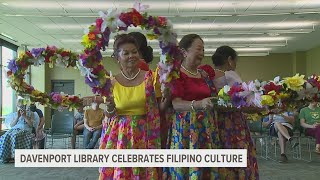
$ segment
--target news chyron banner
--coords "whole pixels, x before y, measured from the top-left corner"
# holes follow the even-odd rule
[[[187,149],[109,149],[105,150],[91,149],[24,149],[15,149],[15,167],[247,167],[247,149],[199,149],[195,150]]]

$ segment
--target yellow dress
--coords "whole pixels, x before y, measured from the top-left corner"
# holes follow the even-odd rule
[[[157,83],[156,78],[152,78],[156,75],[150,71],[146,73],[144,81],[137,86],[129,87],[124,86],[118,82],[114,82],[113,87],[113,94],[116,107],[116,116],[114,116],[109,124],[104,124],[101,141],[100,149],[151,149],[160,148],[160,121],[158,105],[155,98],[161,96],[160,89],[155,90],[156,87],[161,87]],[[161,175],[158,168],[126,168],[120,167],[108,168],[104,167],[100,169],[100,179],[158,179]]]

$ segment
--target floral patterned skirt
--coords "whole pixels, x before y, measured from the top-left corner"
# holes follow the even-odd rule
[[[171,123],[170,128],[168,133],[168,137],[167,148],[170,149],[215,149],[219,148],[220,144],[217,127],[217,122],[213,117],[213,113],[206,111],[197,111],[195,112],[176,112],[171,118]],[[169,167],[164,169],[163,179],[182,180],[190,179],[195,180],[201,179],[208,180],[215,179],[219,179],[218,170],[217,168],[179,168]]]
[[[103,126],[100,145],[100,149],[146,149],[154,147],[152,144],[159,144],[160,149],[160,137],[154,138],[150,138],[148,135],[148,131],[159,131],[160,127],[150,127],[146,121],[146,116],[140,116],[120,116],[114,119],[108,124],[104,123]],[[160,179],[160,168],[143,168],[135,167],[131,168],[125,167],[103,167],[99,169],[100,173],[99,179],[104,180],[115,180],[113,179],[122,180],[134,180],[138,179],[143,180],[155,180]]]
[[[243,168],[219,168],[220,179],[227,180],[235,180],[233,179],[242,180],[255,180],[259,179],[257,159],[256,158],[256,150],[253,142],[251,138],[250,131],[248,127],[247,120],[243,118],[242,114],[238,112],[229,113],[219,113],[218,115],[219,131],[220,139],[224,149],[247,149],[248,154],[247,159],[247,167]]]

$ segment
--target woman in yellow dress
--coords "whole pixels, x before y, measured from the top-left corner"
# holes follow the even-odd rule
[[[104,122],[101,139],[100,149],[160,149],[160,126],[159,107],[156,98],[161,97],[161,93],[155,90],[155,82],[154,73],[151,71],[144,71],[139,68],[140,59],[136,40],[131,36],[127,34],[122,34],[117,36],[114,43],[114,56],[120,67],[121,72],[114,77],[112,91],[113,97],[107,98],[106,105],[106,118]],[[100,169],[100,179],[160,179],[161,173],[159,172],[160,168],[139,168],[115,167],[113,168],[105,167]]]

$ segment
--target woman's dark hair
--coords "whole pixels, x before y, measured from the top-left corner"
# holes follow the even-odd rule
[[[141,53],[142,57],[146,63],[148,63],[152,62],[153,58],[153,48],[147,45],[147,40],[145,36],[142,33],[138,32],[130,32],[129,35],[131,35],[137,42],[139,46],[139,52]]]
[[[191,46],[195,39],[199,39],[203,42],[202,38],[199,35],[195,34],[190,34],[183,36],[179,43],[179,47],[185,50],[186,50],[191,47]]]
[[[235,60],[237,57],[237,52],[232,48],[228,46],[219,46],[221,47],[217,48],[215,52],[212,56],[212,61],[215,66],[221,66],[227,63],[228,58],[231,57],[232,60]]]
[[[113,51],[114,51],[112,56],[117,58],[118,56],[119,51],[119,47],[124,44],[128,44],[127,43],[135,45],[137,48],[137,49],[139,48],[139,44],[137,43],[136,39],[131,36],[132,35],[126,34],[120,34],[115,37],[115,39],[113,47]]]

